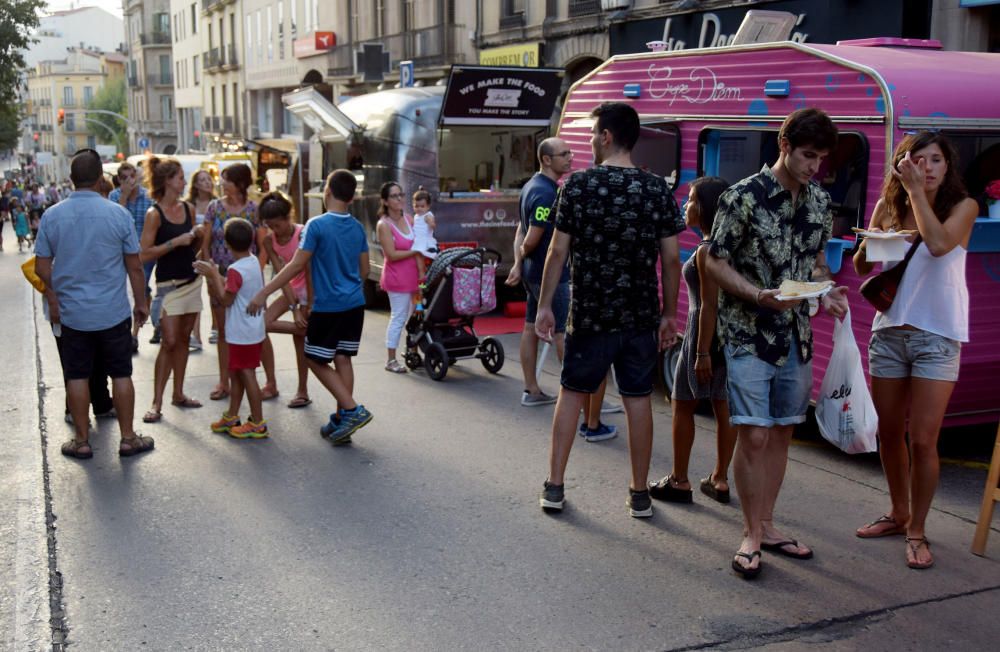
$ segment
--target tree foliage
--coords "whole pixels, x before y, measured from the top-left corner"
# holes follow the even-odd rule
[[[103,143],[114,144],[119,152],[127,153],[127,145],[128,141],[126,126],[120,119],[106,114],[94,113],[87,113],[87,131],[96,137],[97,142]],[[99,89],[89,104],[88,108],[105,110],[115,112],[127,117],[126,81],[124,77],[113,77],[108,79],[104,86]],[[116,134],[112,140],[111,133]]]
[[[0,0],[0,149],[8,149],[15,146],[19,135],[20,112],[17,106],[21,75],[25,64],[22,52],[35,42],[32,33],[39,23],[39,13],[46,5],[46,0]]]

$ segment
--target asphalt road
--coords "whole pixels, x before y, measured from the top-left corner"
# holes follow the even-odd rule
[[[986,559],[968,552],[986,473],[983,468],[946,464],[928,528],[937,564],[923,573],[905,568],[903,538],[861,541],[853,530],[888,506],[877,458],[851,458],[821,444],[794,445],[778,511],[778,526],[815,548],[816,558],[803,562],[766,554],[760,580],[744,582],[728,568],[742,528],[738,503],[722,506],[697,494],[693,506],[656,504],[652,520],[632,520],[625,509],[628,477],[626,440],[575,444],[567,477],[568,510],[558,517],[544,515],[536,502],[545,473],[551,408],[521,408],[516,336],[503,336],[509,360],[499,376],[489,376],[476,361],[462,361],[441,384],[418,374],[394,375],[382,371],[385,313],[369,311],[357,371],[356,397],[376,415],[348,447],[332,448],[316,432],[333,406],[316,381],[309,382],[314,404],[300,411],[283,407],[294,391],[295,366],[289,338],[277,337],[281,399],[264,404],[273,436],[266,441],[237,441],[208,431],[223,405],[206,400],[216,376],[213,351],[191,355],[187,391],[207,403],[200,411],[166,407],[163,423],[139,428],[156,438],[156,451],[130,460],[117,457],[117,426],[98,422],[91,461],[62,458],[57,447],[71,434],[62,417],[64,397],[54,342],[42,320],[38,298],[22,281],[9,244],[0,259],[0,300],[9,319],[0,320],[0,373],[6,381],[0,404],[7,428],[0,452],[4,473],[0,493],[1,642],[13,650],[47,649],[52,641],[71,650],[660,650],[761,648],[793,651],[818,642],[834,650],[991,649],[1000,635],[1000,517],[995,518]],[[670,470],[670,407],[655,401],[654,477]],[[155,347],[144,343],[135,361],[138,415],[150,404]],[[715,445],[708,420],[700,418],[691,471],[693,478],[708,474]],[[557,389],[556,365],[550,361],[542,386]],[[46,538],[46,508],[51,510],[54,527]],[[623,414],[608,419],[624,429]]]

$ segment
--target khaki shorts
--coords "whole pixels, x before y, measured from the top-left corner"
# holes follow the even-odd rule
[[[187,282],[186,280],[157,283],[157,296],[163,295],[162,308],[162,314],[166,316],[173,316],[202,312],[202,277],[198,276],[193,281]]]

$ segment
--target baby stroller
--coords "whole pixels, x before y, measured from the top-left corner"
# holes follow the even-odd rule
[[[478,358],[489,373],[497,374],[504,364],[504,351],[501,343],[490,336],[480,340],[474,330],[474,316],[489,312],[496,307],[495,273],[502,256],[497,252],[486,248],[457,247],[443,250],[429,266],[422,289],[423,310],[414,311],[407,323],[407,351],[403,359],[410,370],[415,370],[422,365],[432,379],[440,381],[446,376],[448,368],[459,359]]]

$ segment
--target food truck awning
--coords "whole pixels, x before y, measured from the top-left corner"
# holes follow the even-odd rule
[[[352,132],[358,131],[360,127],[322,95],[312,87],[306,87],[282,95],[282,100],[290,112],[302,119],[310,128],[318,134],[321,140],[326,141],[350,138]]]
[[[451,70],[440,117],[440,125],[521,126],[545,127],[550,124],[554,107],[560,93],[562,70],[549,68],[499,67],[462,65],[454,65]]]

